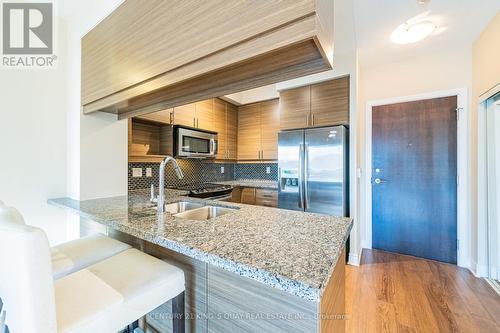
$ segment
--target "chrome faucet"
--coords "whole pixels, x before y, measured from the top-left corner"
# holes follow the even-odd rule
[[[163,214],[165,211],[165,195],[164,191],[165,175],[165,166],[171,161],[177,176],[181,180],[184,176],[176,160],[172,156],[168,156],[160,163],[159,176],[159,191],[157,199],[157,210],[159,214]],[[152,188],[152,196],[151,201],[154,202],[153,187]]]

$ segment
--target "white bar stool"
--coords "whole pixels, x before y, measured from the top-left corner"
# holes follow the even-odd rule
[[[58,279],[87,267],[131,248],[129,245],[119,241],[98,233],[93,235],[88,236],[61,244],[51,248],[51,256],[53,275],[54,279]]]
[[[15,210],[0,203],[0,295],[6,315],[5,322],[11,332],[36,333],[60,333],[117,332],[171,299],[176,313],[172,313],[175,333],[184,332],[185,322],[184,297],[185,283],[183,270],[134,249],[129,249],[54,281],[51,265],[51,253],[45,233],[40,229],[20,223],[21,215]]]
[[[54,279],[58,279],[62,277],[82,269],[131,248],[129,245],[98,233],[93,235],[88,236],[61,244],[51,248],[51,256],[53,275]],[[12,222],[16,222],[21,224],[25,224],[23,217],[16,211],[12,211]],[[0,200],[0,206],[5,205]]]

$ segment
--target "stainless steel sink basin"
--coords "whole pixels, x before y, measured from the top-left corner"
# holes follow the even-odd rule
[[[234,211],[237,209],[231,208],[212,206],[204,206],[199,208],[190,210],[173,215],[180,218],[195,220],[206,220],[214,218]]]
[[[184,212],[196,209],[204,206],[204,204],[202,203],[184,201],[180,201],[178,202],[171,203],[165,205],[165,212],[172,213],[170,214],[175,214]]]

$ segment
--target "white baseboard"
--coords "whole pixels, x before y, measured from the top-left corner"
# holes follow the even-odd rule
[[[360,265],[361,257],[362,248],[361,251],[360,250],[359,254],[355,253],[349,253],[348,258],[348,263],[349,265],[358,266]]]

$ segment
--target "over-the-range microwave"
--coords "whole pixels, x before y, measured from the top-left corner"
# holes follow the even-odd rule
[[[215,158],[217,153],[217,133],[209,131],[177,125],[173,126],[173,145],[175,157],[182,158]]]

